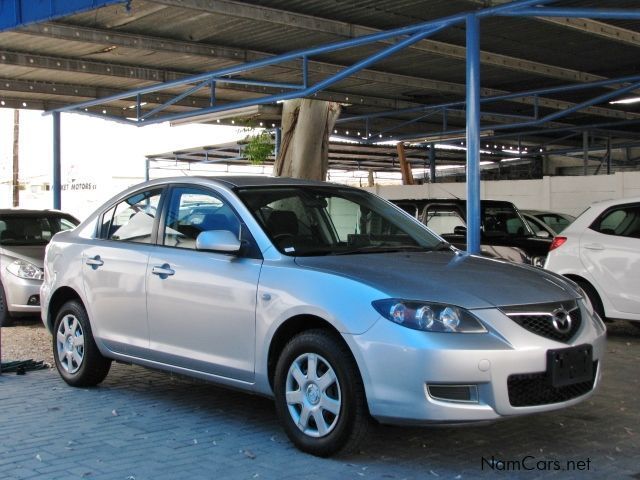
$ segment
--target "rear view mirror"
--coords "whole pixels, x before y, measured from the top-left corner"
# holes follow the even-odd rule
[[[542,230],[536,232],[536,236],[540,238],[550,238],[551,236],[549,233],[549,232]]]
[[[241,247],[241,243],[235,234],[227,230],[211,230],[202,232],[197,236],[196,243],[196,250],[231,253],[237,253]]]
[[[455,226],[454,229],[453,233],[456,235],[466,235],[467,231],[467,228],[463,226]]]

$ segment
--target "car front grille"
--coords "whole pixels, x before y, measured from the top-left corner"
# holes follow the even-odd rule
[[[553,387],[549,373],[545,372],[525,374],[516,374],[508,376],[508,392],[510,404],[515,407],[522,407],[543,405],[567,401],[578,397],[588,393],[593,389],[597,372],[598,361],[593,362],[593,377],[588,381],[560,387]]]
[[[541,336],[547,338],[562,342],[567,342],[572,339],[579,329],[582,322],[581,312],[576,302],[565,302],[565,303],[509,307],[502,307],[503,312],[522,327],[531,332]],[[567,328],[557,328],[558,324],[556,316],[561,311],[567,313],[570,318],[570,325],[565,324],[559,325]]]

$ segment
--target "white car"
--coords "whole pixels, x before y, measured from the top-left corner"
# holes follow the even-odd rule
[[[595,310],[604,318],[633,320],[636,326],[640,328],[640,197],[626,199],[606,201],[593,204],[562,232],[562,236],[555,237],[545,264],[545,268],[568,277],[580,285],[590,298]]]

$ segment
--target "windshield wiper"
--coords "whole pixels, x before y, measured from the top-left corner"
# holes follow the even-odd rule
[[[377,253],[390,253],[408,251],[431,251],[431,247],[425,247],[418,245],[399,245],[395,246],[389,245],[382,245],[378,246],[374,245],[369,245],[365,246],[359,247],[343,251],[332,252],[331,255],[345,255],[354,254]]]

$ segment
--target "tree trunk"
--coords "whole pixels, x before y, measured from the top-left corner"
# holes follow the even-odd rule
[[[341,108],[339,103],[306,99],[294,99],[283,102],[282,123],[282,139],[279,154],[274,165],[274,176],[280,176],[316,180],[326,180],[328,164],[329,136],[340,113]]]
[[[19,116],[19,110],[15,108],[14,113],[13,147],[13,171],[12,180],[13,202],[14,207],[19,207],[19,123],[20,125]]]

